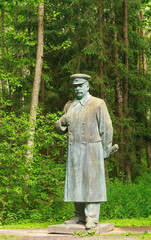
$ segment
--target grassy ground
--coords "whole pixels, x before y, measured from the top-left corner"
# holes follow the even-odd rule
[[[0,240],[20,240],[21,238],[22,237],[12,235],[6,236],[2,235],[1,237],[0,235]]]
[[[147,226],[151,226],[151,216],[147,217],[149,218],[143,218],[135,219],[137,218],[127,219],[103,219],[99,221],[101,222],[109,222],[114,223],[115,227],[136,227]],[[19,223],[7,225],[2,225],[1,224],[0,229],[26,229],[33,228],[37,229],[48,228],[49,225],[60,224],[64,222],[51,222],[37,223],[25,222],[21,222],[23,223]]]
[[[130,236],[138,238],[141,240],[151,240],[151,233],[146,232],[143,234],[130,233],[122,234],[118,234],[119,237],[119,235],[122,236],[127,236],[132,237]],[[114,236],[116,236],[115,233]],[[110,234],[109,236],[111,236]]]
[[[129,236],[129,237],[131,236],[139,238],[141,240],[151,240],[151,233],[144,232],[146,233],[142,234],[133,234],[129,233],[123,234],[118,234],[119,237],[119,235],[122,236]],[[6,236],[2,235],[1,237],[0,235],[0,240],[21,240],[22,237],[20,236],[13,236],[15,235]],[[81,238],[84,239],[84,237]],[[95,240],[95,235],[94,238]],[[102,234],[101,236],[103,236]],[[109,236],[111,236],[110,234]],[[114,236],[116,236],[115,234]]]
[[[138,237],[142,240],[151,240],[151,234],[147,233],[149,234],[145,234],[138,236],[136,237]]]
[[[143,234],[130,233],[122,234],[117,235],[120,236],[118,235],[122,236],[131,236],[139,238],[141,240],[151,240],[151,233],[146,232]]]
[[[147,217],[149,218],[143,218],[135,219],[137,218],[127,219],[112,219],[102,220],[102,222],[110,222],[114,223],[115,227],[136,227],[147,226],[151,226],[151,216]]]
[[[130,219],[111,219],[101,220],[101,222],[111,222],[115,224],[115,227],[136,227],[147,226],[151,226],[151,216],[147,218],[134,219],[136,218]],[[1,224],[0,229],[23,229],[36,228],[34,229],[46,228],[51,224],[58,224],[62,222],[54,222],[36,223],[32,223],[28,222],[26,223],[15,224],[7,225],[2,225]],[[118,236],[131,236],[139,238],[141,240],[151,240],[151,233],[145,232],[144,233],[144,234],[129,233],[123,234],[118,234]],[[0,240],[21,240],[21,237],[17,236],[12,236],[14,235],[8,236],[0,235]]]
[[[1,224],[0,229],[39,229],[48,228],[49,225],[56,224],[55,222],[53,223],[48,222],[42,223],[29,223],[31,222],[26,223],[22,222],[23,223],[19,223],[7,225],[2,225]]]

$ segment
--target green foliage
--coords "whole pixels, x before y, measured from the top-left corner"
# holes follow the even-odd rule
[[[33,221],[43,221],[47,219],[51,220],[52,219],[63,218],[66,214],[60,201],[63,201],[63,195],[65,172],[65,156],[66,136],[60,136],[55,133],[54,128],[54,123],[57,118],[57,114],[49,114],[44,117],[39,113],[37,120],[37,129],[35,136],[35,153],[33,161],[29,165],[26,157],[27,155],[27,140],[29,136],[28,132],[29,126],[28,115],[24,114],[17,116],[13,112],[9,114],[2,111],[0,113],[0,123],[2,127],[0,130],[0,160],[1,158],[0,167],[0,204],[1,210],[0,221],[3,223],[11,223],[19,221],[21,219],[29,218]],[[56,209],[53,208],[54,204],[56,204]],[[60,216],[58,215],[58,211],[60,212]]]
[[[21,240],[20,236],[11,235],[7,236],[5,235],[1,235],[0,238],[0,240]]]
[[[0,229],[32,229],[30,228],[39,229],[48,228],[49,225],[54,225],[63,223],[64,220],[58,221],[59,220],[55,221],[49,222],[51,221],[45,222],[31,222],[31,220],[29,219],[23,219],[18,222],[19,223],[14,223],[6,225],[0,225]],[[135,227],[150,226],[151,224],[151,218],[150,216],[147,218],[140,218],[122,219],[102,219],[101,217],[100,222],[105,222],[110,223],[108,222],[114,223],[115,227]]]
[[[135,227],[150,226],[151,224],[151,214],[149,217],[145,218],[134,218],[128,219],[130,218],[118,219],[117,218],[111,219],[102,219],[101,217],[100,222],[109,222],[114,223],[115,227]]]
[[[14,220],[16,218],[15,213],[12,212],[14,208],[17,212],[22,208],[22,204],[23,200],[26,196],[24,192],[24,183],[27,169],[25,168],[26,158],[26,143],[28,135],[27,128],[28,130],[28,119],[26,114],[24,114],[18,119],[14,113],[8,114],[2,111],[0,113],[0,124],[3,128],[0,128],[0,160],[1,158],[0,167],[0,206],[1,208],[0,221],[3,221],[8,213],[10,221]],[[15,202],[14,200],[15,197]]]
[[[74,233],[74,236],[86,237],[87,236],[94,236],[95,234],[95,230],[91,230],[86,233],[83,233],[79,231]]]
[[[106,218],[121,218],[119,219],[128,218],[135,218],[146,217],[151,216],[151,190],[150,192],[151,186],[151,172],[143,174],[141,177],[139,177],[135,183],[127,184],[117,179],[113,182],[109,182],[107,187],[108,195],[108,201],[104,203],[101,204],[101,217]]]

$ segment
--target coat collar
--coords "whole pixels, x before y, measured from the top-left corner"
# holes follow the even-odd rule
[[[81,100],[75,99],[73,102],[73,106],[77,105],[77,103],[79,103],[83,106],[88,102],[91,96],[89,93],[89,91]]]

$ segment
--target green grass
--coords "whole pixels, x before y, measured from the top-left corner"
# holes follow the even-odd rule
[[[109,236],[120,236],[118,235],[123,236],[131,236],[139,238],[141,240],[151,240],[151,233],[145,232],[144,234],[128,233],[124,234],[120,234],[116,235],[118,234],[115,235],[109,234]],[[21,240],[22,238],[21,236],[17,236],[11,235],[7,236],[3,235],[0,235],[0,240]],[[98,234],[95,236],[107,236],[105,235],[98,235]]]
[[[49,225],[56,224],[56,223],[45,222],[43,223],[32,223],[28,222],[30,223],[19,223],[7,225],[2,225],[1,224],[0,229],[39,229],[48,228]]]
[[[99,222],[111,222],[115,224],[115,227],[136,227],[147,226],[151,226],[151,216],[147,218],[143,218],[135,219],[136,218],[128,219],[110,219],[102,220]],[[25,223],[6,225],[2,225],[1,224],[0,229],[26,229],[33,228],[37,229],[48,228],[49,225],[54,224],[58,224],[63,222],[57,222],[33,223],[27,222]],[[144,234],[131,233],[127,232],[128,233],[118,234],[108,234],[111,236],[131,236],[139,238],[141,240],[151,240],[151,233],[145,232],[144,233]],[[0,235],[0,240],[20,240],[21,238],[21,236],[17,236],[11,235],[10,236]]]
[[[147,217],[149,218],[143,218],[135,219],[137,218],[127,219],[103,219],[99,221],[102,222],[104,222],[102,223],[109,222],[114,223],[115,227],[136,227],[147,226],[151,226],[151,216]],[[36,223],[26,222],[22,222],[20,223],[13,224],[7,225],[2,225],[1,224],[0,229],[28,229],[33,228],[37,229],[48,228],[49,224],[50,225],[60,224],[64,222],[52,222]]]
[[[108,234],[108,237],[109,236],[127,236],[132,237],[130,236],[135,237],[141,240],[151,240],[151,233],[145,232],[142,234],[132,233],[126,232],[128,233],[116,234]],[[94,235],[97,236],[107,236],[106,234],[101,234],[103,235],[99,234]]]
[[[0,235],[0,240],[20,240],[22,238],[20,236],[8,235],[10,236]]]
[[[151,233],[144,233],[144,234],[139,236],[138,234],[137,238],[138,237],[142,240],[151,240]]]
[[[151,226],[151,216],[147,217],[149,218],[143,218],[135,219],[137,218],[127,219],[107,219],[101,221],[103,222],[107,222],[114,223],[115,227],[136,227],[147,226]]]

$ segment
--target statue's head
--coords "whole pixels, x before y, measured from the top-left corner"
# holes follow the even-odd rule
[[[75,92],[77,99],[82,99],[87,93],[88,91],[89,93],[89,86],[88,79],[92,78],[88,75],[84,74],[73,74],[74,75],[71,75],[72,80],[73,78],[73,83],[75,91]]]

